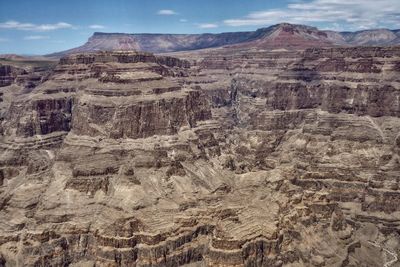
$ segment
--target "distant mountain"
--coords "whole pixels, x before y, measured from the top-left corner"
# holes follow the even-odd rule
[[[376,29],[374,30],[367,30],[355,32],[342,32],[341,34],[347,43],[351,45],[368,45],[366,46],[375,45],[382,45],[399,44],[399,36],[397,36],[395,31],[393,31],[386,29]]]
[[[235,44],[252,40],[257,38],[258,32],[238,32],[215,34],[145,34],[105,33],[95,32],[84,45],[79,47],[57,53],[51,54],[51,56],[58,56],[67,54],[98,51],[127,50],[134,50],[152,52],[156,53],[192,50]]]
[[[317,28],[303,25],[295,25],[286,23],[282,23],[270,27],[257,30],[256,32],[259,32],[258,38],[234,45],[234,47],[253,48],[258,48],[262,49],[271,48],[276,48],[299,49],[310,47],[328,47],[337,44],[331,40],[326,32],[318,30]]]
[[[62,56],[67,54],[98,51],[127,50],[131,50],[146,51],[156,53],[182,51],[227,46],[250,48],[252,47],[262,49],[276,48],[299,49],[310,47],[351,46],[373,46],[377,45],[381,46],[396,45],[400,45],[400,30],[378,29],[366,30],[354,32],[323,31],[311,26],[283,23],[254,31],[242,32],[232,32],[216,34],[149,34],[145,33],[139,34],[113,33],[107,33],[95,32],[84,45],[79,47],[49,55],[50,56]]]
[[[20,55],[14,54],[0,54],[0,59],[7,60],[24,60],[27,58],[25,57]]]

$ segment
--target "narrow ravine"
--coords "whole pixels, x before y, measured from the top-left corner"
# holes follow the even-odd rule
[[[392,257],[392,259],[391,260],[384,263],[383,267],[389,267],[391,266],[398,261],[398,257],[397,253],[388,249],[387,249],[378,243],[376,242],[368,241],[368,243],[369,243],[376,247],[381,249],[386,253]]]

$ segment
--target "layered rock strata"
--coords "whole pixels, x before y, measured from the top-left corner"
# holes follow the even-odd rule
[[[62,59],[50,76],[33,90],[8,99],[2,107],[0,175],[0,263],[6,266],[390,266],[396,266],[400,245],[399,229],[400,223],[398,182],[400,175],[400,91],[399,76],[400,48],[350,48],[310,49],[303,51],[259,51],[231,48],[176,54],[172,57],[132,52],[105,52],[69,56]]]
[[[14,83],[14,82],[18,75],[25,74],[27,73],[22,69],[17,68],[9,65],[4,65],[0,64],[0,87],[8,86]]]

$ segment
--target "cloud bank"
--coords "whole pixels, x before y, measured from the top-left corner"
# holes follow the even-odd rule
[[[398,0],[324,0],[300,1],[295,0],[284,8],[276,9],[271,9],[253,12],[244,17],[224,20],[224,24],[230,26],[250,26],[268,25],[283,22],[302,24],[324,23],[333,27],[338,27],[338,25],[342,25],[352,29],[360,29],[382,27],[400,27],[400,1]]]
[[[159,15],[177,15],[178,13],[173,10],[167,9],[164,9],[160,10],[156,13]]]
[[[89,25],[89,28],[92,29],[104,29],[105,27],[105,26],[97,24],[92,24],[94,25]]]
[[[27,23],[23,23],[16,21],[5,21],[7,22],[0,23],[0,29],[11,29],[15,30],[36,31],[50,31],[54,30],[63,29],[73,28],[73,25],[70,24],[65,22],[59,22],[55,24],[39,24]]]
[[[218,25],[213,23],[203,23],[201,24],[197,24],[199,28],[203,29],[207,29],[216,28],[218,27]]]
[[[51,38],[49,36],[37,35],[32,35],[30,36],[26,36],[22,39],[27,40],[40,40],[47,39]]]

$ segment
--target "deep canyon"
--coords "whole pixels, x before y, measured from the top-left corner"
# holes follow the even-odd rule
[[[400,46],[315,46],[315,42],[301,42],[305,47],[263,49],[246,44],[162,54],[133,51],[96,51],[63,55],[59,61],[35,66],[28,70],[11,64],[0,66],[0,219],[0,266],[289,266],[399,266],[400,238]],[[278,46],[294,33],[284,28],[274,43]]]

